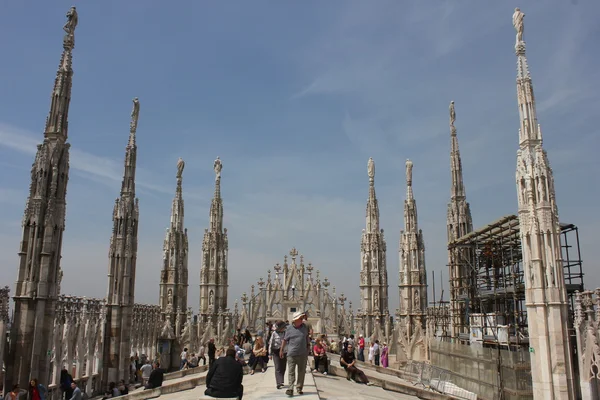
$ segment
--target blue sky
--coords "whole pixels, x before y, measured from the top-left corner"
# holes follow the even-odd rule
[[[409,157],[414,163],[414,190],[425,240],[428,271],[436,271],[438,292],[440,271],[447,277],[446,208],[450,193],[448,103],[455,100],[466,190],[476,228],[516,211],[515,160],[518,145],[513,16],[515,5],[526,13],[525,37],[544,141],[554,171],[560,219],[579,225],[587,288],[600,286],[597,237],[600,221],[597,205],[600,138],[597,117],[600,106],[598,56],[600,2],[578,0],[549,2],[515,1],[308,1],[298,2],[120,1],[75,1],[79,14],[73,67],[75,72],[69,122],[71,165],[63,256],[63,292],[98,297],[105,296],[112,208],[119,191],[132,97],[139,97],[141,105],[138,133],[138,195],[141,202],[136,302],[157,303],[163,238],[175,189],[176,160],[185,158],[184,194],[190,242],[189,305],[197,310],[201,242],[214,185],[213,160],[219,155],[223,161],[222,191],[230,243],[230,305],[294,246],[357,306],[361,235],[368,192],[367,159],[373,157],[377,165],[376,189],[387,239],[391,310],[398,306],[398,244],[405,194],[404,162]],[[51,90],[62,47],[64,15],[73,2],[49,1],[0,3],[0,49],[5,56],[0,64],[0,245],[0,283],[13,286],[16,276],[20,226],[36,144],[42,141]]]

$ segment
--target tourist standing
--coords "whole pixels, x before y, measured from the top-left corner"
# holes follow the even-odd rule
[[[39,384],[37,379],[33,379],[30,381],[29,390],[29,399],[32,400],[45,400],[47,392],[47,389],[41,384]]]
[[[389,349],[386,343],[383,343],[383,346],[381,352],[381,363],[384,368],[387,368],[389,365],[388,357]]]
[[[213,364],[215,360],[216,350],[216,346],[214,342],[214,338],[211,338],[208,343],[207,347],[208,347],[209,367]]]
[[[148,383],[148,380],[152,371],[152,367],[150,363],[150,360],[146,359],[145,364],[141,367],[142,377],[142,383],[145,387]]]
[[[373,354],[374,364],[377,366],[381,365],[380,364],[380,348],[379,341],[377,340],[375,340],[373,347]]]
[[[358,346],[358,360],[363,362],[365,361],[364,354],[365,344],[365,340],[362,333],[359,335]]]
[[[188,353],[187,354],[188,349],[186,348],[184,348],[180,355],[180,370],[182,370],[186,364],[187,363]]]
[[[73,381],[72,377],[68,372],[66,368],[63,368],[61,371],[60,380],[60,384],[61,388],[64,393],[65,399],[68,400],[72,397],[73,389],[71,388],[71,384]]]
[[[287,358],[285,352],[282,358],[280,352],[282,345],[282,337],[285,331],[287,325],[282,321],[276,321],[275,328],[271,335],[269,343],[269,353],[272,357],[274,364],[275,369],[276,385],[277,389],[283,388],[284,384],[284,376],[286,369]]]
[[[371,341],[369,349],[368,358],[369,363],[373,364],[374,358],[374,343],[372,342]]]
[[[289,387],[286,391],[286,395],[293,396],[295,383],[297,393],[302,395],[308,355],[309,351],[309,340],[308,329],[303,323],[303,318],[304,314],[301,312],[296,312],[293,316],[292,324],[286,330],[282,342],[282,346],[280,350],[280,358],[283,358],[285,350],[287,350],[288,380]],[[298,369],[298,381],[296,385],[296,368]]]
[[[199,351],[199,361],[200,359],[203,361],[203,365],[206,365],[205,347],[204,345],[203,345],[201,345]],[[199,366],[199,362],[198,360],[198,364]]]

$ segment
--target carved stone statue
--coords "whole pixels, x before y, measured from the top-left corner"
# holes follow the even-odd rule
[[[372,158],[369,158],[368,165],[368,175],[371,181],[372,179],[373,181],[375,174],[375,166],[374,162]]]
[[[133,100],[133,107],[131,115],[131,121],[130,130],[134,132],[137,128],[137,124],[138,120],[140,107],[139,100],[136,96]]]
[[[456,115],[455,110],[454,101],[451,101],[449,108],[450,118],[450,125],[453,126],[456,119]]]
[[[516,38],[517,43],[522,42],[523,40],[524,22],[524,18],[525,14],[518,8],[515,8],[515,11],[513,15],[513,25],[517,33]]]
[[[185,166],[185,162],[184,161],[180,156],[177,163],[177,178],[180,179],[182,178],[182,174]]]
[[[412,175],[413,163],[408,158],[406,161],[406,175],[407,185],[410,186],[412,185]]]
[[[420,309],[420,298],[419,291],[415,289],[414,292],[414,296],[413,300],[414,306],[414,311],[419,311]]]
[[[218,156],[214,162],[214,169],[216,176],[216,180],[220,180],[221,173],[222,167],[222,163],[219,157]]]
[[[75,5],[74,7],[73,5],[69,10],[66,15],[67,19],[67,21],[63,27],[64,31],[69,35],[73,35],[78,22],[78,16]]]

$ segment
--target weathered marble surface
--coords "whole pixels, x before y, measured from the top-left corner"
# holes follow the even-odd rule
[[[567,296],[562,268],[560,230],[553,175],[543,144],[541,130],[537,120],[535,99],[530,71],[527,62],[523,37],[523,13],[517,8],[512,20],[517,33],[515,49],[517,60],[517,94],[520,123],[519,136],[519,148],[517,152],[516,181],[520,231],[525,279],[525,297],[528,317],[529,344],[532,350],[531,357],[534,399],[575,399],[572,359],[569,343],[568,322],[569,316]]]
[[[367,166],[369,181],[369,192],[366,209],[366,227],[362,230],[360,253],[361,259],[360,278],[361,306],[356,315],[356,329],[366,337],[372,339],[381,338],[385,319],[389,315],[388,306],[388,281],[386,260],[386,242],[384,236],[384,230],[380,228],[380,219],[378,203],[375,191],[375,164],[373,159],[369,158]]]

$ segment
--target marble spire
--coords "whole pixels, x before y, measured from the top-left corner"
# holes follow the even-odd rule
[[[128,382],[129,374],[130,340],[131,336],[135,283],[138,238],[139,206],[138,200],[135,196],[135,184],[137,149],[136,135],[140,106],[138,98],[134,98],[130,126],[129,138],[125,153],[124,171],[120,195],[115,201],[112,219],[113,227],[109,248],[108,289],[107,294],[106,337],[104,341],[104,351],[103,360],[106,360],[103,370],[103,382],[118,382],[121,378]]]
[[[11,346],[6,365],[6,388],[18,383],[23,388],[28,387],[29,377],[37,377],[43,385],[48,385],[50,358],[48,354],[51,344],[55,306],[59,292],[61,268],[62,239],[65,227],[66,205],[66,196],[69,168],[69,152],[70,144],[66,143],[68,128],[68,115],[71,96],[72,76],[72,52],[75,40],[74,36],[78,18],[75,6],[66,14],[67,22],[64,27],[63,50],[51,96],[50,110],[46,121],[43,143],[39,145],[31,171],[31,180],[22,225],[22,238],[20,243],[18,272],[14,300],[14,318],[11,331]]]
[[[470,206],[466,199],[466,192],[463,179],[462,163],[457,134],[457,130],[455,126],[456,118],[455,104],[452,100],[449,107],[450,121],[450,148],[451,194],[447,209],[447,239],[449,243],[473,231],[473,224],[471,215]],[[465,265],[464,259],[469,259],[468,249],[460,248],[453,248],[448,250],[448,261],[450,281],[450,309],[452,314],[451,323],[451,329],[453,337],[458,337],[460,333],[467,333],[469,322],[465,320],[466,314],[461,308],[461,304],[458,300],[460,296],[467,294],[469,283],[470,270]]]
[[[179,313],[179,320],[186,321],[188,282],[188,240],[187,231],[184,227],[184,202],[182,194],[182,178],[185,162],[180,157],[177,163],[176,187],[175,196],[172,203],[170,223],[165,236],[163,250],[163,264],[160,281],[160,292],[159,301],[164,321],[168,313],[171,321],[176,321]]]
[[[531,76],[528,68],[523,37],[525,14],[517,8],[513,15],[513,24],[517,32],[515,51],[517,58],[517,95],[520,125],[519,134],[519,149],[517,153],[516,179],[520,232],[522,247],[526,302],[532,372],[533,392],[534,398],[553,400],[558,399],[575,399],[574,380],[572,365],[572,358],[568,328],[569,311],[562,264],[559,221],[553,175],[546,152],[543,148],[541,129],[537,121],[534,93]]]
[[[427,305],[427,286],[425,260],[425,249],[422,230],[418,226],[417,207],[412,188],[412,172],[413,162],[407,159],[406,164],[407,188],[406,199],[404,203],[404,225],[405,229],[401,231],[399,247],[400,255],[400,313],[401,317],[409,317],[410,321],[408,321],[407,326],[416,325],[415,317],[424,315]],[[425,319],[420,319],[417,324],[423,324]]]
[[[361,266],[360,279],[361,301],[361,322],[365,337],[369,337],[377,333],[384,321],[382,317],[388,310],[388,287],[386,263],[386,244],[383,231],[380,227],[378,202],[376,196],[374,183],[375,179],[375,164],[372,158],[369,158],[367,166],[369,181],[369,192],[366,209],[366,229],[362,231],[361,246]]]
[[[215,184],[214,195],[210,206],[209,223],[209,228],[205,230],[202,246],[202,262],[200,274],[200,318],[205,323],[210,320],[216,333],[219,322],[224,323],[222,313],[227,310],[228,281],[228,246],[227,229],[223,227],[223,202],[221,196],[221,178],[222,162],[218,156],[213,165],[215,176]]]
[[[428,304],[427,287],[427,275],[425,263],[425,248],[422,230],[418,226],[417,207],[412,188],[412,176],[413,165],[412,161],[406,160],[406,180],[407,186],[406,199],[404,203],[404,230],[400,231],[399,252],[400,265],[399,272],[399,291],[400,305],[398,313],[398,341],[401,351],[396,353],[401,359],[408,360],[416,359],[423,360],[426,356],[424,346],[417,346],[417,343],[423,343],[425,323],[425,312]]]

